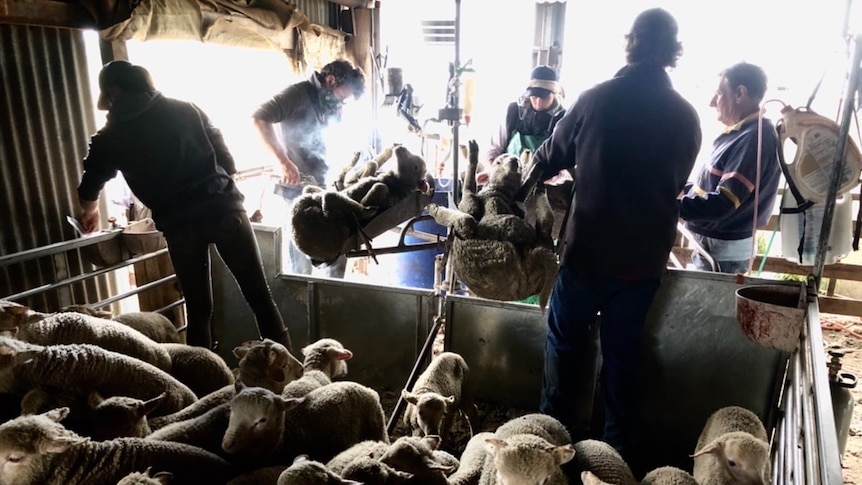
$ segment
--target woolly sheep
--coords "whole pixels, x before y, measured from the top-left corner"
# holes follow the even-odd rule
[[[89,404],[92,410],[93,438],[97,440],[108,440],[123,437],[144,437],[150,434],[151,430],[147,422],[147,416],[159,407],[166,394],[163,393],[147,401],[123,396],[113,396],[105,399],[98,392],[94,391],[89,395]]]
[[[555,418],[543,414],[533,413],[508,421],[499,427],[492,438],[485,438],[485,446],[489,456],[485,461],[479,484],[486,485],[515,483],[526,485],[562,485],[568,483],[560,467],[571,460],[575,454],[570,437],[564,426]]]
[[[238,476],[229,481],[226,485],[250,485],[275,484],[280,476],[288,467],[285,465],[276,465],[274,466],[268,466],[256,469]]]
[[[180,381],[187,385],[197,396],[205,396],[225,386],[233,384],[235,380],[233,372],[219,355],[207,348],[177,343],[162,343],[161,345],[169,354],[172,364],[170,373]]]
[[[727,406],[717,410],[708,418],[700,435],[693,456],[694,460],[693,477],[702,485],[720,485],[734,483],[770,483],[770,469],[768,440],[765,428],[757,415],[750,410],[737,406]]]
[[[415,436],[426,435],[439,435],[445,442],[456,413],[460,410],[464,412],[471,430],[478,429],[478,411],[474,403],[468,379],[469,367],[461,355],[451,352],[443,352],[429,362],[428,368],[417,378],[412,391],[402,390],[402,397],[407,401],[408,405],[404,412],[403,421],[412,430]]]
[[[164,392],[166,396],[155,413],[160,415],[176,412],[196,400],[194,393],[186,386],[164,371],[127,355],[106,350],[95,345],[87,344],[54,345],[44,346],[23,342],[6,337],[0,337],[0,381],[0,390],[23,393],[35,387],[45,387],[77,392],[86,397],[91,391],[98,391],[104,396],[126,396],[147,400]]]
[[[64,485],[82,483],[89,485],[114,485],[129,474],[157,464],[160,470],[172,473],[174,485],[209,483],[219,483],[234,475],[231,466],[221,458],[197,448],[182,444],[150,441],[138,438],[123,438],[102,442],[94,442],[68,431],[60,422],[69,411],[65,408],[60,408],[43,414],[23,416],[0,425],[0,456],[5,461],[0,469],[0,483],[7,485]]]
[[[580,477],[581,477],[581,481],[583,485],[613,485],[604,481],[590,471],[582,471]]]
[[[284,398],[268,390],[260,388],[243,388],[231,402],[230,422],[222,444],[223,450],[228,453],[254,453],[258,456],[271,456],[289,459],[300,454],[306,454],[313,459],[325,461],[355,444],[365,440],[389,441],[386,429],[385,417],[377,392],[356,382],[340,381],[317,389],[302,398]]]
[[[119,481],[116,485],[166,485],[170,484],[173,476],[170,472],[158,472],[152,475],[152,466],[143,472],[134,472],[128,475]]]
[[[413,483],[422,483],[426,485],[430,485],[428,481],[415,476],[408,472],[397,470],[386,464],[370,457],[359,457],[348,464],[348,465],[341,474],[342,478],[356,481],[365,485],[399,485],[409,481]],[[442,478],[442,484],[446,484],[445,478]]]
[[[138,331],[154,341],[160,343],[181,343],[182,341],[176,326],[165,316],[157,312],[146,311],[125,313],[114,316],[111,312],[92,308],[86,305],[71,305],[65,307],[60,310],[62,312],[76,312],[100,318],[114,320],[130,327]]]
[[[427,435],[423,437],[406,436],[399,438],[390,445],[379,461],[395,470],[407,472],[413,475],[412,483],[423,483],[427,485],[447,483],[446,477],[458,468],[458,463],[456,459],[447,453],[435,454],[441,441],[440,437],[435,435]],[[344,472],[342,476],[358,479],[357,475],[348,475]],[[391,474],[385,474],[388,480]]]
[[[321,463],[317,461],[309,459],[307,455],[299,455],[294,460],[292,464],[278,478],[277,485],[362,485],[361,483],[343,478],[328,469]]]
[[[317,388],[331,383],[333,379],[347,375],[347,361],[353,356],[352,352],[344,348],[340,342],[334,339],[324,338],[302,348],[304,372],[302,377],[287,384],[281,394],[284,398],[301,397]]]
[[[496,436],[491,432],[482,432],[475,435],[470,439],[461,455],[458,468],[453,474],[448,477],[449,485],[461,485],[474,484],[478,483],[481,474],[488,456],[486,449],[486,439],[492,439]]]
[[[619,485],[636,485],[637,481],[629,467],[617,451],[606,442],[587,438],[574,444],[574,458],[568,466],[578,472],[589,471],[603,481]]]
[[[341,475],[346,466],[356,459],[362,457],[368,457],[378,460],[386,451],[389,448],[390,444],[386,442],[377,440],[364,440],[340,452],[326,463],[326,467],[337,474]]]
[[[229,403],[224,403],[210,410],[199,416],[183,421],[172,423],[146,436],[147,440],[162,441],[167,441],[188,444],[227,458],[221,448],[221,442],[230,419],[230,410]]]
[[[671,466],[664,466],[648,472],[641,482],[641,485],[699,485],[693,476],[684,470]]]
[[[4,301],[0,306],[0,328],[5,329],[17,328],[17,332],[12,332],[13,336],[19,340],[41,345],[78,344],[92,344],[140,359],[166,371],[170,370],[170,356],[157,343],[130,327],[115,321],[75,312],[66,312],[50,314],[36,312],[24,306]]]
[[[233,354],[239,359],[237,376],[236,380],[250,387],[264,387],[280,394],[286,384],[302,376],[302,364],[287,351],[286,347],[269,339],[248,341],[233,349]],[[203,397],[189,406],[173,414],[149,419],[149,425],[153,430],[157,430],[169,424],[190,419],[199,416],[221,404],[228,403],[236,394],[235,385],[231,384],[223,387]]]

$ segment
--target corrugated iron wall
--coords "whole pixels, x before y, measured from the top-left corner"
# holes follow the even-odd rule
[[[302,13],[306,15],[311,23],[323,25],[330,25],[330,4],[332,3],[327,0],[293,0],[291,3],[295,4]]]
[[[0,254],[6,255],[74,238],[74,233],[64,218],[74,210],[82,157],[86,154],[89,137],[95,129],[92,100],[82,32],[77,30],[0,24],[0,140],[0,182],[3,188],[0,200]],[[83,273],[85,266],[74,251],[67,257],[43,258],[3,269],[0,275],[0,297],[52,282],[60,275],[65,276]],[[37,309],[51,310],[73,298],[49,293],[26,303]],[[77,302],[93,301],[108,288],[103,280],[98,286],[91,284],[75,289]]]

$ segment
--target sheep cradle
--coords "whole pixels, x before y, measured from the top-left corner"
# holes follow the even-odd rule
[[[693,476],[700,485],[721,485],[737,483],[769,483],[770,468],[768,439],[766,431],[758,416],[751,411],[739,406],[727,406],[717,410],[708,418],[700,435],[693,455],[694,461]]]
[[[235,474],[230,465],[219,457],[194,447],[177,443],[158,442],[135,438],[124,438],[101,442],[94,442],[65,429],[60,422],[68,412],[68,408],[60,408],[43,414],[18,417],[0,425],[0,456],[4,457],[5,463],[0,469],[0,483],[7,485],[67,485],[76,484],[99,485],[114,485],[129,474],[157,465],[161,471],[168,472],[172,475],[171,485],[196,485],[204,483],[223,483]]]
[[[424,159],[412,153],[402,145],[394,150],[397,162],[396,168],[384,174],[364,177],[351,184],[341,191],[325,190],[312,186],[305,186],[303,193],[291,206],[290,213],[293,240],[297,248],[317,263],[331,262],[348,251],[357,248],[362,242],[359,237],[360,231],[374,218],[418,192],[421,206],[428,203],[434,186],[433,177],[426,173],[426,165]],[[417,207],[417,214],[423,208]],[[401,221],[397,221],[387,230]]]
[[[503,154],[495,159],[490,170],[489,183],[477,192],[476,173],[478,162],[478,144],[471,139],[469,149],[469,162],[462,192],[462,199],[456,210],[429,203],[428,212],[438,224],[452,228],[450,257],[454,258],[453,265],[456,276],[466,284],[470,291],[480,297],[500,301],[521,300],[537,294],[543,309],[549,298],[558,267],[552,236],[554,215],[547,197],[542,188],[537,188],[535,193],[528,201],[536,215],[535,225],[527,223],[522,210],[515,205],[515,196],[521,186],[521,163],[514,155]]]
[[[79,344],[42,346],[19,341],[5,337],[0,337],[0,390],[22,394],[32,388],[43,387],[70,391],[86,396],[92,391],[98,391],[103,396],[124,396],[148,400],[165,393],[165,397],[154,414],[160,415],[176,412],[198,399],[189,388],[161,369],[126,355],[109,351],[95,345]]]

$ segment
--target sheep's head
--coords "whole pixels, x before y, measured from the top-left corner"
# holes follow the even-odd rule
[[[108,311],[90,308],[89,306],[85,305],[75,304],[77,305],[71,305],[61,308],[60,312],[71,312],[84,314],[89,316],[93,316],[99,318],[108,319],[112,318],[113,315]]]
[[[147,415],[157,409],[167,395],[163,393],[147,401],[125,396],[113,396],[105,399],[98,392],[94,391],[88,397],[88,404],[92,410],[93,434],[94,438],[101,441],[122,437],[144,437],[150,434],[151,430],[147,421]]]
[[[0,370],[7,370],[16,366],[29,364],[45,347],[19,340],[4,335],[0,335]]]
[[[554,446],[538,436],[523,434],[512,436],[506,439],[490,438],[486,439],[486,450],[492,456],[496,471],[497,483],[504,485],[541,485],[545,483],[555,474],[562,473],[559,466],[573,459],[575,452],[572,445]]]
[[[284,485],[298,483],[306,484],[315,483],[338,485],[361,485],[361,483],[341,477],[330,470],[323,464],[314,460],[309,459],[307,455],[300,455],[295,458],[291,466],[282,472],[278,480],[278,485]]]
[[[239,370],[237,378],[249,387],[262,387],[279,394],[286,384],[295,380],[303,375],[303,364],[291,354],[285,346],[270,339],[248,341],[234,348],[233,353],[239,360]]]
[[[362,456],[353,460],[342,470],[341,475],[345,479],[356,481],[352,483],[399,485],[406,482],[412,478],[414,474],[404,471],[398,470],[378,460],[366,456]],[[329,482],[318,482],[321,483],[331,483]]]
[[[56,408],[43,414],[28,415],[15,418],[0,425],[0,483],[7,485],[16,485],[35,482],[39,478],[32,476],[39,470],[49,469],[45,465],[46,460],[50,461],[52,455],[62,453],[89,440],[68,430],[59,422],[69,414],[69,408]]]
[[[696,457],[711,453],[732,479],[734,483],[749,485],[764,485],[769,483],[769,453],[768,444],[746,432],[738,431],[725,434],[717,438],[691,456]]]
[[[451,396],[445,397],[437,393],[432,392],[414,393],[404,390],[402,390],[402,397],[411,405],[416,406],[416,413],[419,425],[425,435],[440,435],[442,422],[445,415],[449,411],[449,407],[455,403],[455,397]]]
[[[522,182],[522,168],[520,160],[516,156],[509,154],[501,154],[493,160],[489,169],[489,180],[487,186],[514,195],[520,187]]]
[[[286,411],[302,402],[302,399],[285,399],[271,391],[267,389],[256,387],[245,387],[240,380],[236,385],[238,391],[230,403],[230,413],[229,424],[222,441],[222,448],[226,453],[250,456],[267,456],[278,450],[282,442]]]
[[[434,179],[427,172],[425,160],[421,157],[412,153],[403,146],[397,146],[394,151],[397,163],[397,167],[395,171],[401,183],[406,187],[415,187],[415,190],[425,194],[431,194],[434,190]]]
[[[173,474],[169,472],[158,472],[153,475],[151,466],[143,472],[135,472],[128,475],[119,481],[116,485],[169,485],[173,477]]]
[[[440,446],[441,438],[437,435],[427,435],[423,437],[406,436],[399,438],[389,446],[385,453],[381,456],[379,461],[395,469],[417,474],[433,471],[438,471],[448,474],[454,471],[455,467],[443,465],[435,460],[433,452]]]
[[[353,357],[353,353],[349,350],[344,348],[340,342],[334,339],[328,338],[323,338],[303,348],[301,351],[304,357],[303,368],[320,370],[326,374],[331,380],[346,375],[348,370],[346,361]]]

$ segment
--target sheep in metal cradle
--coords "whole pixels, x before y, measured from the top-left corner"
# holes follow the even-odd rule
[[[477,193],[476,172],[478,161],[478,144],[472,139],[469,145],[469,162],[462,192],[462,198],[457,210],[429,204],[428,212],[438,224],[452,228],[453,234],[449,256],[454,258],[453,265],[456,276],[466,284],[470,291],[483,298],[502,301],[521,300],[537,294],[543,309],[549,298],[558,267],[552,236],[554,216],[543,187],[539,186],[527,201],[536,214],[534,224],[528,223],[523,210],[516,205],[515,196],[521,186],[522,174],[522,163],[517,157],[507,154],[497,156],[490,169],[488,183]]]
[[[366,176],[349,185],[342,191],[326,190],[313,186],[306,186],[301,196],[292,204],[290,212],[293,240],[297,248],[318,264],[330,262],[364,242],[368,244],[374,235],[369,236],[363,229],[371,220],[417,192],[423,195],[420,199],[420,205],[428,204],[434,185],[433,177],[426,173],[425,160],[399,145],[394,151],[397,162],[396,168],[381,175]],[[423,207],[414,207],[417,214]]]

